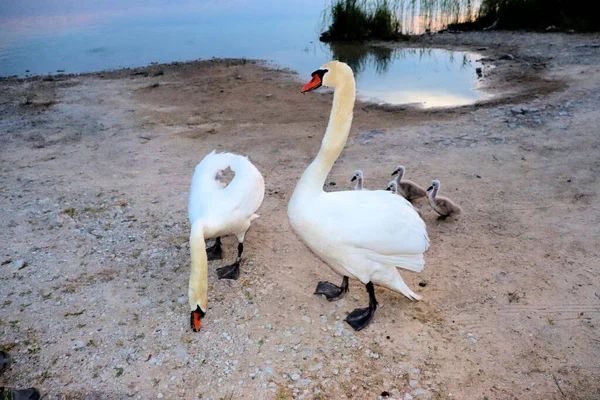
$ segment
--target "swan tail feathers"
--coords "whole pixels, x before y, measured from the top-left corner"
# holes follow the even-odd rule
[[[256,214],[253,214],[250,218],[250,222],[254,221],[254,220],[259,218],[260,216],[261,215],[254,213]]]
[[[373,261],[375,261],[389,267],[393,267],[400,268],[408,270],[415,272],[421,272],[424,268],[424,263],[425,265],[423,254],[413,254],[391,255],[383,255],[375,253],[372,253],[367,256]]]
[[[406,284],[403,280],[399,273],[397,273],[397,279],[395,279],[393,283],[394,289],[398,291],[406,297],[412,300],[418,301],[422,299],[422,296],[419,295],[413,292]]]

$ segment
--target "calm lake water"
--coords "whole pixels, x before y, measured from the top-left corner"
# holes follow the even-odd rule
[[[329,1],[317,0],[280,1],[276,0],[20,0],[16,1],[0,1],[0,76],[50,74],[59,72],[76,73],[146,65],[152,62],[171,62],[222,57],[264,59],[279,66],[293,69],[306,79],[310,79],[310,73],[326,62],[335,58],[349,63],[355,71],[359,95],[376,101],[395,104],[420,103],[427,107],[469,104],[485,96],[476,89],[476,55],[435,49],[393,51],[380,48],[340,45],[332,47],[317,40],[321,29],[322,13]]]

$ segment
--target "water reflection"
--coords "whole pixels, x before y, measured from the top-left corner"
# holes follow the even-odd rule
[[[360,98],[378,103],[401,104],[417,103],[424,107],[441,107],[470,104],[484,97],[476,88],[476,68],[480,66],[475,54],[427,48],[410,48],[392,49],[384,47],[368,46],[353,44],[330,43],[326,45],[331,53],[331,58],[346,62],[353,68],[357,82],[358,93]]]
[[[386,73],[392,60],[392,56],[394,51],[390,48],[375,46],[367,46],[357,43],[340,43],[334,42],[328,44],[332,59],[338,60],[347,63],[353,70],[356,78],[358,78],[364,69],[374,68],[377,73],[381,75]]]
[[[425,105],[439,104],[452,105],[450,100],[439,101],[434,99],[459,99],[456,104],[481,98],[481,94],[475,90],[476,79],[473,55],[426,49],[392,50],[388,48],[345,44],[324,44],[319,42],[321,12],[331,0],[308,0],[283,2],[275,0],[179,0],[175,2],[168,0],[63,0],[49,2],[45,0],[21,0],[17,2],[0,2],[0,76],[55,73],[59,70],[74,73],[147,65],[152,62],[166,62],[225,57],[267,60],[273,64],[297,71],[303,79],[325,62],[335,58],[346,62],[356,71],[358,94],[394,103],[424,101]],[[430,7],[437,1],[463,1],[459,0],[405,0]]]

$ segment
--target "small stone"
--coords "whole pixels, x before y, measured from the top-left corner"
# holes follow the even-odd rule
[[[414,396],[421,396],[426,395],[427,392],[423,389],[416,389],[411,392],[411,394]]]
[[[265,327],[265,329],[270,330],[272,329],[272,325],[270,324],[266,324]]]
[[[339,373],[339,369],[338,368],[334,368],[332,372],[334,374],[332,375],[336,375],[336,377]]]
[[[308,386],[311,382],[311,380],[307,379],[303,379],[298,382],[300,386]]]
[[[358,295],[353,295],[352,298],[357,301],[360,301],[360,296]]]
[[[187,301],[188,300],[184,294],[182,294],[178,296],[176,300],[178,304],[185,304]]]
[[[161,399],[165,397],[164,396],[163,394],[159,392],[157,396],[157,398]]]
[[[508,126],[511,129],[515,129],[519,126],[515,123],[509,123]]]
[[[500,57],[501,60],[514,60],[515,58],[515,56],[511,54],[505,54]]]
[[[281,346],[278,351],[281,352],[282,352],[286,349],[282,346]]]
[[[403,400],[413,400],[413,396],[408,393],[406,393],[403,398]]]
[[[420,369],[416,368],[412,368],[410,371],[411,374],[420,374]]]
[[[18,269],[19,270],[27,267],[28,266],[28,262],[22,259],[19,259],[14,262],[14,267]]]
[[[72,349],[77,350],[79,350],[85,347],[85,345],[83,341],[76,341],[73,346]]]
[[[513,115],[523,114],[524,113],[524,109],[520,108],[516,107],[518,108],[513,108],[510,110]]]
[[[541,119],[534,119],[533,122],[537,125],[541,125],[542,123]]]
[[[272,376],[274,376],[274,373],[271,367],[267,366],[266,365],[263,369],[264,372]]]
[[[319,370],[323,367],[323,363],[321,362],[318,363],[313,365],[309,367],[309,370],[312,371]]]
[[[419,382],[416,380],[412,379],[409,382],[409,386],[412,388],[416,388],[414,387],[418,386]]]
[[[476,143],[471,143],[469,147],[471,148],[475,148],[476,147]]]
[[[370,357],[374,359],[379,359],[380,357],[379,353],[372,353],[371,352]]]
[[[292,381],[298,381],[300,379],[300,375],[296,373],[295,373],[290,376],[290,377]]]
[[[473,334],[469,332],[468,334],[467,332],[467,337],[471,342],[472,343],[477,343],[477,339],[473,336]]]
[[[273,94],[269,94],[271,93],[265,95],[266,98],[270,98],[273,97]]]
[[[175,351],[177,356],[181,359],[183,360],[187,360],[189,357],[189,356],[185,350],[184,351],[183,347],[177,347],[176,351]]]

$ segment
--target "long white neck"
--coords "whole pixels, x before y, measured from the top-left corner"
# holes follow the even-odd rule
[[[189,282],[188,294],[191,311],[195,311],[197,304],[205,313],[207,310],[207,305],[208,299],[207,295],[208,287],[208,262],[204,239],[204,227],[202,221],[195,221],[191,229],[190,240],[191,266],[191,272]]]
[[[355,98],[355,82],[353,77],[349,76],[335,88],[333,102],[329,122],[319,153],[303,174],[296,187],[296,191],[300,190],[310,192],[323,191],[323,186],[328,175],[334,163],[342,151],[346,143],[352,123]]]

